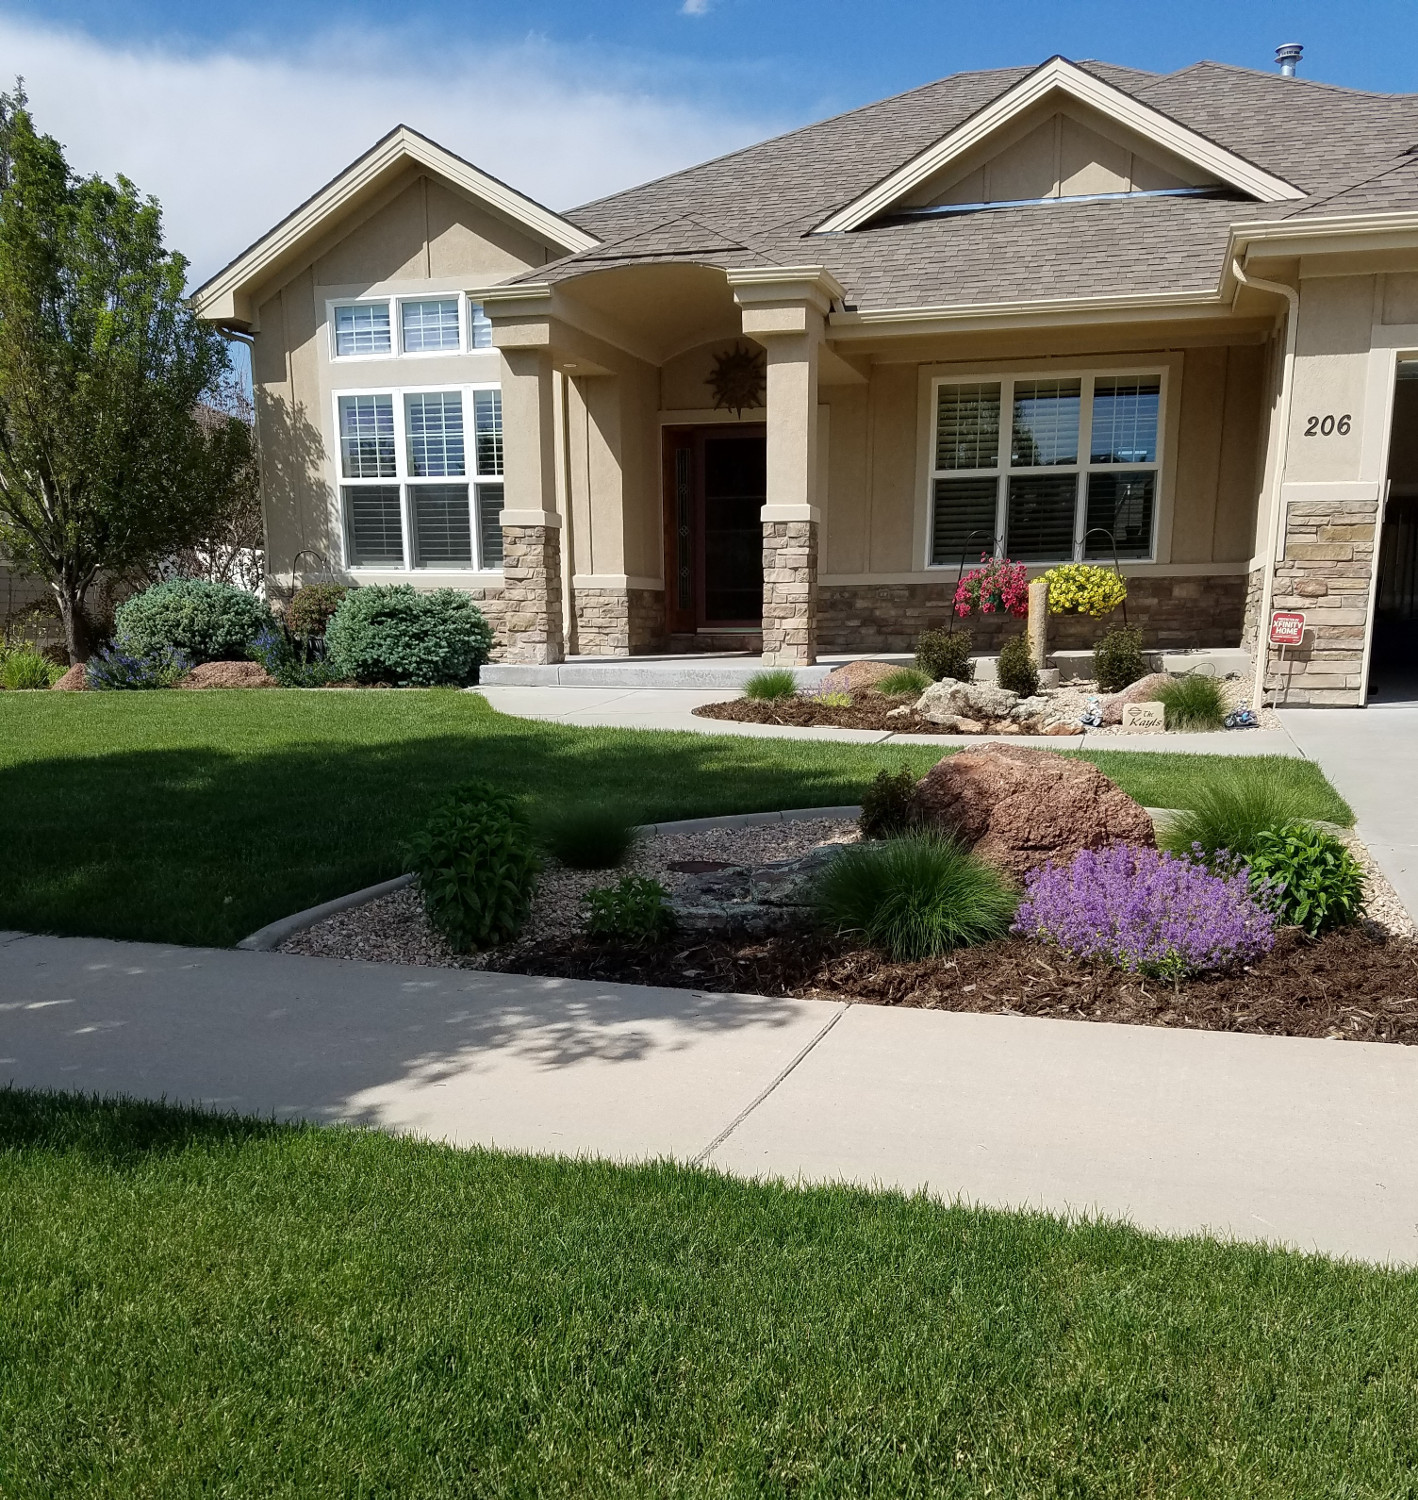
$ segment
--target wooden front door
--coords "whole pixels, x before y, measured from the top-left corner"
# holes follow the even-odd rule
[[[762,623],[762,508],[766,498],[766,434],[762,425],[723,425],[665,430],[665,526],[668,629],[673,633],[732,628],[757,629]]]

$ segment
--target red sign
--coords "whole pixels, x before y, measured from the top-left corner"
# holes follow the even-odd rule
[[[1306,623],[1304,614],[1300,612],[1276,611],[1272,614],[1269,638],[1270,644],[1282,646],[1299,646],[1302,642]]]

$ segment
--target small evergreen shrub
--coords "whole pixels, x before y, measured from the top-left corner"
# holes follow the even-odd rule
[[[1200,864],[1151,849],[1119,844],[1100,850],[1082,850],[1063,866],[1050,865],[1029,872],[1013,930],[1084,959],[1100,959],[1123,969],[1175,981],[1192,974],[1222,969],[1259,958],[1273,946],[1275,914],[1254,899],[1245,869],[1212,871]]]
[[[1261,766],[1246,763],[1228,768],[1197,791],[1191,808],[1179,811],[1168,821],[1161,840],[1169,851],[1183,858],[1196,854],[1208,862],[1221,851],[1250,862],[1262,833],[1285,824],[1303,821],[1306,807],[1293,790]]]
[[[1013,692],[1024,698],[1036,696],[1039,688],[1039,674],[1031,653],[1028,635],[1017,635],[1006,640],[1000,649],[997,671],[997,682],[999,687]]]
[[[422,593],[407,584],[363,587],[349,591],[330,618],[325,634],[327,657],[340,678],[366,683],[389,682],[402,686],[462,685],[474,681],[490,650],[494,633],[478,607],[467,594],[451,588]]]
[[[637,820],[623,809],[609,804],[589,804],[554,813],[545,818],[540,827],[541,838],[547,850],[566,866],[580,870],[610,869],[620,865],[637,837]]]
[[[964,682],[974,681],[974,664],[969,657],[973,636],[967,631],[950,632],[935,630],[923,632],[916,642],[916,664],[933,682],[948,678]]]
[[[1119,626],[1108,631],[1096,644],[1093,655],[1094,675],[1102,692],[1109,693],[1119,692],[1146,674],[1147,668],[1142,652],[1142,638],[1140,630]]]
[[[902,835],[915,827],[918,820],[915,799],[916,777],[910,767],[903,765],[897,773],[881,770],[863,796],[858,822],[863,839],[876,840]]]
[[[324,636],[329,621],[350,589],[344,585],[326,582],[305,585],[294,593],[286,610],[286,619],[290,629],[295,634],[311,638]]]
[[[1227,711],[1220,682],[1214,676],[1190,674],[1165,683],[1157,689],[1156,698],[1163,706],[1167,730],[1182,731],[1216,731],[1223,727]]]
[[[483,783],[472,782],[456,790],[407,846],[407,860],[418,878],[429,919],[457,952],[472,952],[511,941],[518,935],[530,910],[538,868],[529,830],[512,798]]]
[[[50,661],[37,650],[21,648],[4,653],[0,658],[0,688],[10,690],[49,689],[59,678],[65,669]]]
[[[1002,874],[955,843],[925,832],[849,847],[838,854],[815,881],[812,900],[820,920],[840,933],[855,935],[899,962],[931,958],[959,946],[982,942],[1006,933],[1018,899]]]
[[[1295,822],[1266,830],[1257,835],[1249,859],[1249,876],[1253,890],[1283,924],[1300,927],[1312,936],[1357,921],[1364,911],[1366,878],[1356,859],[1338,838],[1310,824]]]
[[[628,944],[643,945],[656,941],[673,931],[675,924],[673,912],[667,903],[669,893],[658,881],[626,874],[615,886],[590,890],[583,899],[588,908],[585,927],[590,936]]]
[[[797,691],[796,675],[789,669],[767,669],[753,674],[744,685],[744,697],[758,701],[774,701],[793,697]]]
[[[923,671],[915,667],[900,667],[878,680],[874,685],[876,691],[886,696],[897,696],[910,695],[919,697],[931,683],[932,679]]]
[[[271,627],[272,619],[268,606],[254,595],[229,585],[177,577],[155,585],[123,603],[115,613],[115,644],[133,658],[147,658],[164,651],[184,653],[194,665],[212,661],[249,659],[250,646],[263,629]]]
[[[323,638],[298,636],[278,623],[274,623],[259,634],[251,646],[251,656],[284,688],[303,688],[322,687],[339,680],[338,674],[327,658]]]
[[[93,690],[143,690],[171,688],[197,664],[185,653],[169,648],[154,648],[145,653],[136,653],[126,649],[120,643],[100,650],[86,665],[87,686]]]

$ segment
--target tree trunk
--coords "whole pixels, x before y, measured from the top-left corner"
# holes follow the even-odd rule
[[[64,629],[66,647],[71,665],[88,661],[93,652],[93,642],[92,631],[85,607],[86,590],[73,585],[64,584],[54,587]]]

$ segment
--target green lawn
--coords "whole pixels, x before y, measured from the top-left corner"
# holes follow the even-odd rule
[[[668,1164],[637,1167],[470,1152],[367,1133],[286,1127],[50,1095],[0,1091],[0,1493],[8,1498],[190,1496],[725,1496],[1262,1497],[1400,1497],[1418,1492],[1418,1277],[1199,1239],[1161,1240],[1125,1228],[958,1208],[853,1190],[758,1186]]]
[[[931,748],[578,728],[502,717],[475,695],[449,691],[267,692],[0,694],[0,928],[227,945],[273,919],[401,872],[400,844],[450,786],[475,774],[515,788],[531,802],[567,803],[599,795],[624,800],[648,820],[856,801],[876,771],[908,762],[922,773],[941,753]],[[1147,805],[1186,806],[1196,785],[1226,768],[1217,757],[1113,752],[1088,757]],[[1310,800],[1312,815],[1348,822],[1351,814],[1311,763],[1275,759],[1274,775],[1292,780]]]

